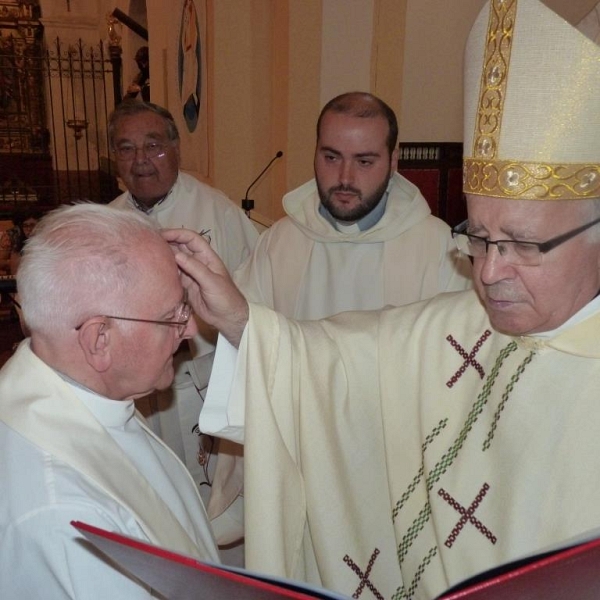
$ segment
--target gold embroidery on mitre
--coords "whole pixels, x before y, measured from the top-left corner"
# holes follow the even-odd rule
[[[480,89],[480,94],[474,135],[473,150],[473,156],[487,160],[494,159],[497,154],[508,74],[513,34],[517,4],[517,0],[493,0],[490,4],[490,11]]]
[[[463,176],[463,193],[505,198],[543,200],[559,200],[580,199],[600,197],[600,164],[557,164],[529,163],[506,160],[490,162],[483,160],[465,158]]]

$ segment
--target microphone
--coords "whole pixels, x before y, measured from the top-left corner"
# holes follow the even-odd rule
[[[275,160],[283,156],[283,152],[279,150],[276,154],[250,185],[249,185],[244,197],[241,202],[242,209],[248,214],[254,207],[254,200],[248,199],[248,195],[251,189],[260,179],[269,168]]]

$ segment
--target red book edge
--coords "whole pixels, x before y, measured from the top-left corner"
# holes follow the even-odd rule
[[[478,598],[477,594],[488,592],[493,593],[496,586],[498,593],[502,593],[502,588],[511,583],[518,583],[518,579],[534,576],[545,570],[552,572],[554,566],[575,562],[586,557],[587,555],[600,547],[600,539],[595,539],[590,541],[578,543],[570,548],[551,550],[510,562],[480,573],[457,584],[438,597],[439,600],[463,600],[471,597]]]
[[[263,591],[278,594],[282,597],[298,600],[313,600],[317,597],[323,598],[327,596],[328,590],[323,589],[321,595],[298,592],[281,585],[263,580],[260,574],[251,574],[245,575],[231,570],[227,567],[199,561],[188,556],[177,553],[134,538],[99,528],[83,522],[73,520],[70,524],[81,532],[86,532],[113,541],[141,552],[153,555],[163,559],[181,564],[194,569],[250,587]],[[294,581],[288,581],[291,586],[303,585]]]

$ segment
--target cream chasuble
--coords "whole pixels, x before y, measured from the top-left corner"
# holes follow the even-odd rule
[[[600,451],[600,342],[600,312],[573,319],[554,336],[513,338],[494,332],[474,292],[442,295],[427,302],[371,313],[347,313],[322,322],[294,323],[261,306],[252,306],[250,322],[241,344],[233,393],[242,388],[246,398],[245,420],[247,567],[307,580],[360,598],[431,599],[466,577],[598,527],[600,520],[599,486],[595,479]],[[235,421],[235,398],[228,416]]]

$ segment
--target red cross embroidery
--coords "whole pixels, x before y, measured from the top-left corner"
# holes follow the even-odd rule
[[[476,510],[489,490],[489,486],[486,482],[480,490],[472,504],[466,509],[453,498],[442,488],[438,491],[438,495],[440,496],[462,516],[444,543],[450,549],[467,522],[472,524],[494,545],[497,540],[496,536],[474,516]]]
[[[366,571],[363,573],[361,570],[348,555],[345,555],[343,560],[357,575],[360,579],[360,584],[359,586],[352,596],[352,598],[358,599],[364,590],[365,586],[369,588],[375,597],[379,600],[384,600],[383,596],[375,587],[369,578],[372,568],[377,557],[380,552],[376,547],[369,561]]]
[[[469,365],[474,367],[479,374],[481,379],[485,377],[485,372],[481,364],[476,361],[475,357],[485,341],[491,334],[490,330],[486,329],[469,354],[465,349],[455,340],[451,334],[446,337],[446,339],[457,351],[464,360],[463,364],[453,376],[446,383],[447,387],[452,388],[464,373]]]

